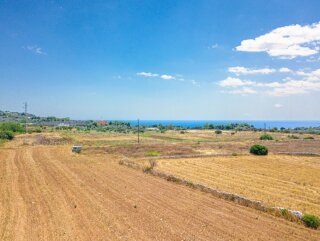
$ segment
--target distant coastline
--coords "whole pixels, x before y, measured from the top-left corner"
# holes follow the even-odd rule
[[[231,120],[140,120],[140,125],[144,125],[149,126],[158,124],[179,126],[189,128],[203,127],[202,126],[207,123],[212,124],[221,124],[242,123],[246,123],[252,125],[256,128],[264,128],[265,123],[267,129],[274,128],[280,128],[282,127],[287,128],[291,128],[306,127],[304,128],[313,127],[320,127],[320,120],[310,120],[305,121],[301,120],[296,121],[286,120],[277,121],[269,120]],[[137,120],[124,120],[133,125],[137,125]]]

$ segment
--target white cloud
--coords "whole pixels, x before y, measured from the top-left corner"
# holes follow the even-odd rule
[[[236,51],[255,52],[265,52],[274,57],[284,58],[288,59],[292,59],[299,56],[309,56],[314,54],[319,53],[320,29],[320,22],[314,24],[302,26],[298,24],[281,27],[275,29],[270,32],[260,36],[254,39],[243,40],[240,45],[236,47]]]
[[[140,76],[151,77],[156,77],[160,75],[148,72],[137,72],[139,73],[135,73]]]
[[[166,80],[176,79],[175,78],[175,77],[171,75],[164,74],[159,77]]]
[[[195,86],[200,86],[199,82],[198,82],[195,80],[186,79],[180,74],[173,75],[165,74],[161,74],[146,72],[139,72],[135,75],[146,77],[156,77],[165,80],[173,80],[182,82],[191,84]]]
[[[320,83],[319,81],[315,82],[316,81],[300,80],[292,80],[282,83],[277,87],[269,91],[267,91],[268,94],[276,96],[294,95],[297,94],[306,94],[312,91],[320,91]]]
[[[35,45],[36,46],[30,46],[22,47],[25,49],[34,53],[34,54],[41,55],[46,55],[47,53],[43,51],[43,50],[42,48]]]
[[[228,70],[229,72],[234,73],[237,75],[244,74],[268,74],[272,73],[276,71],[275,69],[265,68],[257,69],[249,68],[238,66],[234,67],[229,67]]]
[[[291,69],[284,67],[283,67],[279,69],[279,72],[284,73],[288,73],[292,71]]]
[[[282,104],[278,103],[277,103],[273,106],[276,108],[282,108],[284,106]]]
[[[238,94],[243,94],[244,92],[251,93],[262,93],[275,96],[283,96],[290,95],[305,94],[316,91],[320,92],[320,68],[309,72],[289,70],[296,74],[297,79],[286,77],[282,81],[264,82],[259,82],[248,80],[244,80],[237,78],[229,77],[224,80],[218,82],[219,85],[224,88],[234,88],[230,91],[225,92],[227,93]]]
[[[254,85],[255,83],[251,81],[243,80],[242,80],[238,78],[228,77],[227,79],[219,81],[218,84],[222,87],[234,87],[247,86]]]

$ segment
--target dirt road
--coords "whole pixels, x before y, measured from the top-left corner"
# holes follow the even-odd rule
[[[8,148],[0,148],[0,240],[75,240],[79,241],[120,240],[219,240],[227,241],[242,240],[320,240],[320,232],[308,229],[303,226],[243,207],[179,185],[118,165],[111,156],[96,156],[76,155],[70,154],[70,148],[66,146],[23,146]]]

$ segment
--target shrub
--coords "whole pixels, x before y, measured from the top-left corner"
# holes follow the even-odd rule
[[[143,172],[148,173],[152,171],[152,168],[148,166],[147,166],[143,168]]]
[[[319,227],[320,223],[320,218],[316,216],[308,214],[304,214],[306,215],[303,215],[302,219],[305,225],[308,227],[316,229]]]
[[[143,168],[143,172],[148,173],[152,171],[153,171],[154,167],[158,166],[157,165],[157,164],[156,160],[149,160],[149,166],[146,166]]]
[[[12,140],[14,137],[14,133],[11,131],[3,130],[5,131],[0,131],[0,139],[8,140]]]
[[[145,153],[147,154],[144,155],[151,157],[156,156],[160,156],[160,155],[159,151],[151,150]]]
[[[311,136],[307,136],[309,137],[304,137],[305,140],[313,140],[315,138]]]
[[[194,185],[192,181],[187,181],[186,184],[188,187],[194,187]]]
[[[220,130],[215,130],[215,134],[222,134],[222,131]]]
[[[232,153],[232,156],[238,156],[238,154],[236,153]]]
[[[153,168],[157,166],[157,164],[156,160],[151,160],[153,159],[149,160],[150,167],[153,169]]]
[[[288,135],[288,138],[291,139],[299,139],[299,137],[295,135]]]
[[[271,135],[265,134],[261,136],[260,135],[260,140],[273,140],[273,137]]]
[[[266,155],[268,154],[268,150],[266,146],[265,148],[265,146],[256,144],[256,145],[251,146],[250,151],[250,153],[257,155]]]
[[[24,128],[19,123],[9,122],[2,122],[4,123],[0,123],[0,131],[8,131],[21,133],[24,132]]]

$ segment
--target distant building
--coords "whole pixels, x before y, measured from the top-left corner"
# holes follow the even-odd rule
[[[59,122],[58,127],[68,127],[71,125],[67,123],[60,123]]]
[[[154,127],[150,127],[145,129],[148,131],[158,131],[161,129]]]
[[[101,125],[106,125],[109,123],[106,121],[96,121],[96,124]]]

